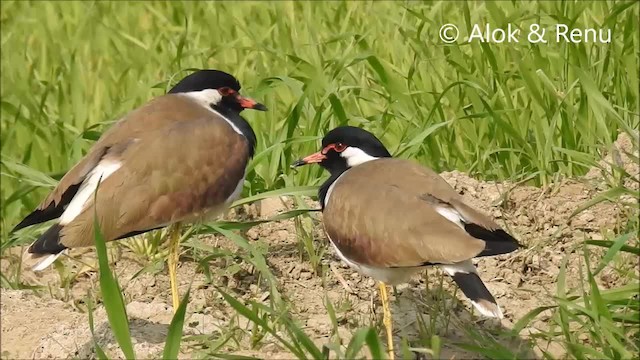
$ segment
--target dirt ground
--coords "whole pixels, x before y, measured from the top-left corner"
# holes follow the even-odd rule
[[[436,319],[433,332],[443,339],[442,358],[468,358],[474,355],[451,345],[465,336],[464,327],[510,329],[518,319],[534,308],[547,304],[556,290],[556,281],[562,260],[568,258],[568,286],[577,285],[581,253],[575,246],[585,239],[603,239],[608,232],[624,225],[624,218],[638,207],[633,199],[623,199],[617,203],[603,202],[570,219],[572,212],[604,189],[604,179],[600,170],[595,168],[582,179],[564,180],[543,189],[506,183],[480,182],[458,171],[442,173],[443,177],[474,207],[492,216],[528,248],[515,253],[477,261],[481,276],[496,298],[506,317],[501,321],[483,320],[470,313],[470,304],[459,294],[453,298],[453,287],[448,279],[441,282],[440,270],[429,270],[427,276],[416,276],[409,284],[398,287],[392,303],[396,345],[404,338],[414,342],[421,337],[419,319]],[[381,310],[374,281],[359,275],[343,264],[327,245],[317,221],[313,230],[315,246],[325,249],[321,275],[315,274],[308,259],[302,258],[294,220],[258,225],[246,232],[247,239],[266,248],[268,265],[277,278],[280,294],[292,305],[291,314],[318,345],[326,344],[332,335],[332,325],[324,303],[325,296],[332,302],[338,315],[338,333],[346,342],[355,328],[381,321]],[[79,262],[63,259],[69,272],[76,275],[68,287],[61,283],[60,272],[53,268],[37,274],[25,269],[22,275],[23,284],[44,285],[48,290],[41,291],[1,289],[1,358],[95,358],[94,343],[82,305],[89,291],[97,293],[97,272]],[[124,291],[136,352],[139,358],[159,357],[172,315],[166,270],[154,274],[148,273],[132,278],[144,265],[132,252],[121,246],[113,247],[114,265]],[[192,289],[185,329],[186,335],[227,334],[230,328],[252,330],[251,324],[231,311],[204,273],[197,269],[196,263],[184,257],[179,269],[180,290],[183,294],[190,285]],[[267,303],[269,294],[263,286],[258,286],[258,271],[232,257],[211,261],[212,282],[237,298]],[[249,350],[249,336],[240,337],[239,344],[226,344],[215,352],[283,359],[292,356],[267,337],[261,341],[261,347]],[[99,304],[94,315],[97,342],[113,357],[122,357],[110,332],[104,309]],[[639,176],[638,165],[624,153],[634,151],[626,134],[616,141],[616,150],[603,159],[602,165],[612,162],[623,165],[627,172]],[[269,218],[291,208],[291,199],[269,199],[245,209],[245,217]],[[521,333],[521,341],[510,340],[505,346],[521,350],[522,357],[540,358],[539,348],[534,352],[527,351],[527,336],[544,327],[548,317],[543,314]],[[239,250],[232,241],[220,236],[201,236],[198,241],[233,253]],[[20,249],[6,253],[1,263],[4,274],[12,275]],[[604,288],[619,285],[621,281],[614,272],[605,270],[597,279]],[[183,343],[181,357],[202,356],[203,349],[194,346],[196,341]],[[71,254],[88,265],[95,261],[93,250],[80,250]],[[564,349],[552,344],[546,350],[561,357]],[[445,330],[442,322],[446,319],[451,323]],[[628,183],[629,187],[637,189],[638,183]],[[320,213],[314,213],[314,217],[320,220]]]

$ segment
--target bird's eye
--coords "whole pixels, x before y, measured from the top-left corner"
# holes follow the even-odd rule
[[[337,152],[341,152],[345,150],[347,146],[341,143],[336,143],[334,147],[335,151]]]
[[[322,149],[321,153],[325,155],[330,151],[332,150],[336,152],[343,152],[347,147],[347,146],[341,143],[331,143]]]
[[[226,96],[234,94],[235,92],[234,90],[228,87],[222,87],[218,89],[219,93],[223,96]]]

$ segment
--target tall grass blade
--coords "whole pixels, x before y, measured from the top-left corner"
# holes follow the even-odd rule
[[[361,351],[366,344],[371,353],[372,359],[385,359],[386,355],[383,350],[383,347],[374,329],[369,327],[356,330],[347,346],[345,353],[345,359],[355,359]]]
[[[260,200],[272,197],[283,196],[313,196],[317,194],[318,188],[314,186],[300,186],[298,187],[292,187],[269,191],[258,194],[240,199],[232,203],[231,207],[236,207],[242,205],[251,203]]]
[[[602,258],[599,263],[598,267],[595,269],[591,275],[592,277],[596,275],[602,271],[613,259],[621,250],[627,241],[631,238],[632,234],[625,234],[620,236],[615,240],[611,244],[611,245],[606,253]]]
[[[188,289],[183,298],[170,323],[163,353],[163,359],[177,359],[180,348],[180,344],[182,339],[186,309],[189,301],[190,289]]]
[[[94,344],[94,348],[98,357],[98,359],[103,360],[107,360],[108,358],[104,351],[98,342],[95,333],[93,313],[94,312],[93,301],[91,294],[88,294],[86,298],[87,310],[89,324],[89,328],[91,333]]]
[[[304,358],[305,355],[299,348],[283,338],[275,331],[274,331],[264,319],[260,317],[253,311],[233,297],[223,291],[219,288],[217,288],[218,292],[222,295],[223,299],[238,313],[262,328],[269,333],[291,352],[300,358]]]
[[[94,216],[94,237],[99,267],[99,281],[103,302],[112,331],[122,351],[127,359],[135,359],[132,341],[126,309],[121,289],[118,283],[110,269],[106,245],[105,241],[100,229],[100,225],[97,218],[97,207]],[[98,190],[96,189],[96,195]],[[94,202],[96,201],[94,196]]]

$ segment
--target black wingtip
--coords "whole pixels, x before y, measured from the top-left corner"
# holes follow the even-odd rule
[[[484,256],[491,256],[509,253],[524,247],[512,236],[503,230],[502,229],[490,230],[476,224],[470,223],[465,223],[465,231],[474,237],[486,241],[486,248],[480,254],[476,255],[479,257]]]
[[[9,234],[13,234],[15,232],[27,227],[43,222],[41,220],[43,216],[43,213],[47,211],[45,210],[35,210],[26,217],[18,224],[11,230]]]
[[[66,205],[69,204],[79,189],[82,182],[81,181],[76,184],[69,186],[67,190],[63,193],[59,203],[51,202],[45,209],[37,209],[28,215],[17,225],[10,231],[10,234],[27,227],[48,221],[58,218],[63,214]]]
[[[56,207],[54,203],[51,203],[48,207],[42,210],[38,209],[35,210],[24,218],[22,221],[11,230],[10,234],[27,227],[48,221],[56,218],[62,215],[63,209],[62,207]]]
[[[60,231],[62,230],[62,226],[58,224],[54,224],[46,231],[28,248],[28,252],[32,254],[55,254],[59,253],[68,248],[60,243]]]

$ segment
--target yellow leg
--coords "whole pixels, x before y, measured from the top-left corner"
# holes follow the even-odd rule
[[[176,312],[180,302],[179,297],[177,281],[177,267],[179,259],[180,245],[180,223],[175,223],[169,228],[168,233],[170,243],[169,244],[168,269],[169,271],[170,282],[172,301],[173,311]]]
[[[394,358],[394,353],[392,327],[392,320],[390,308],[388,295],[386,286],[383,282],[379,282],[379,286],[381,298],[383,309],[383,322],[385,326],[387,338],[387,343],[388,359],[393,360]]]

